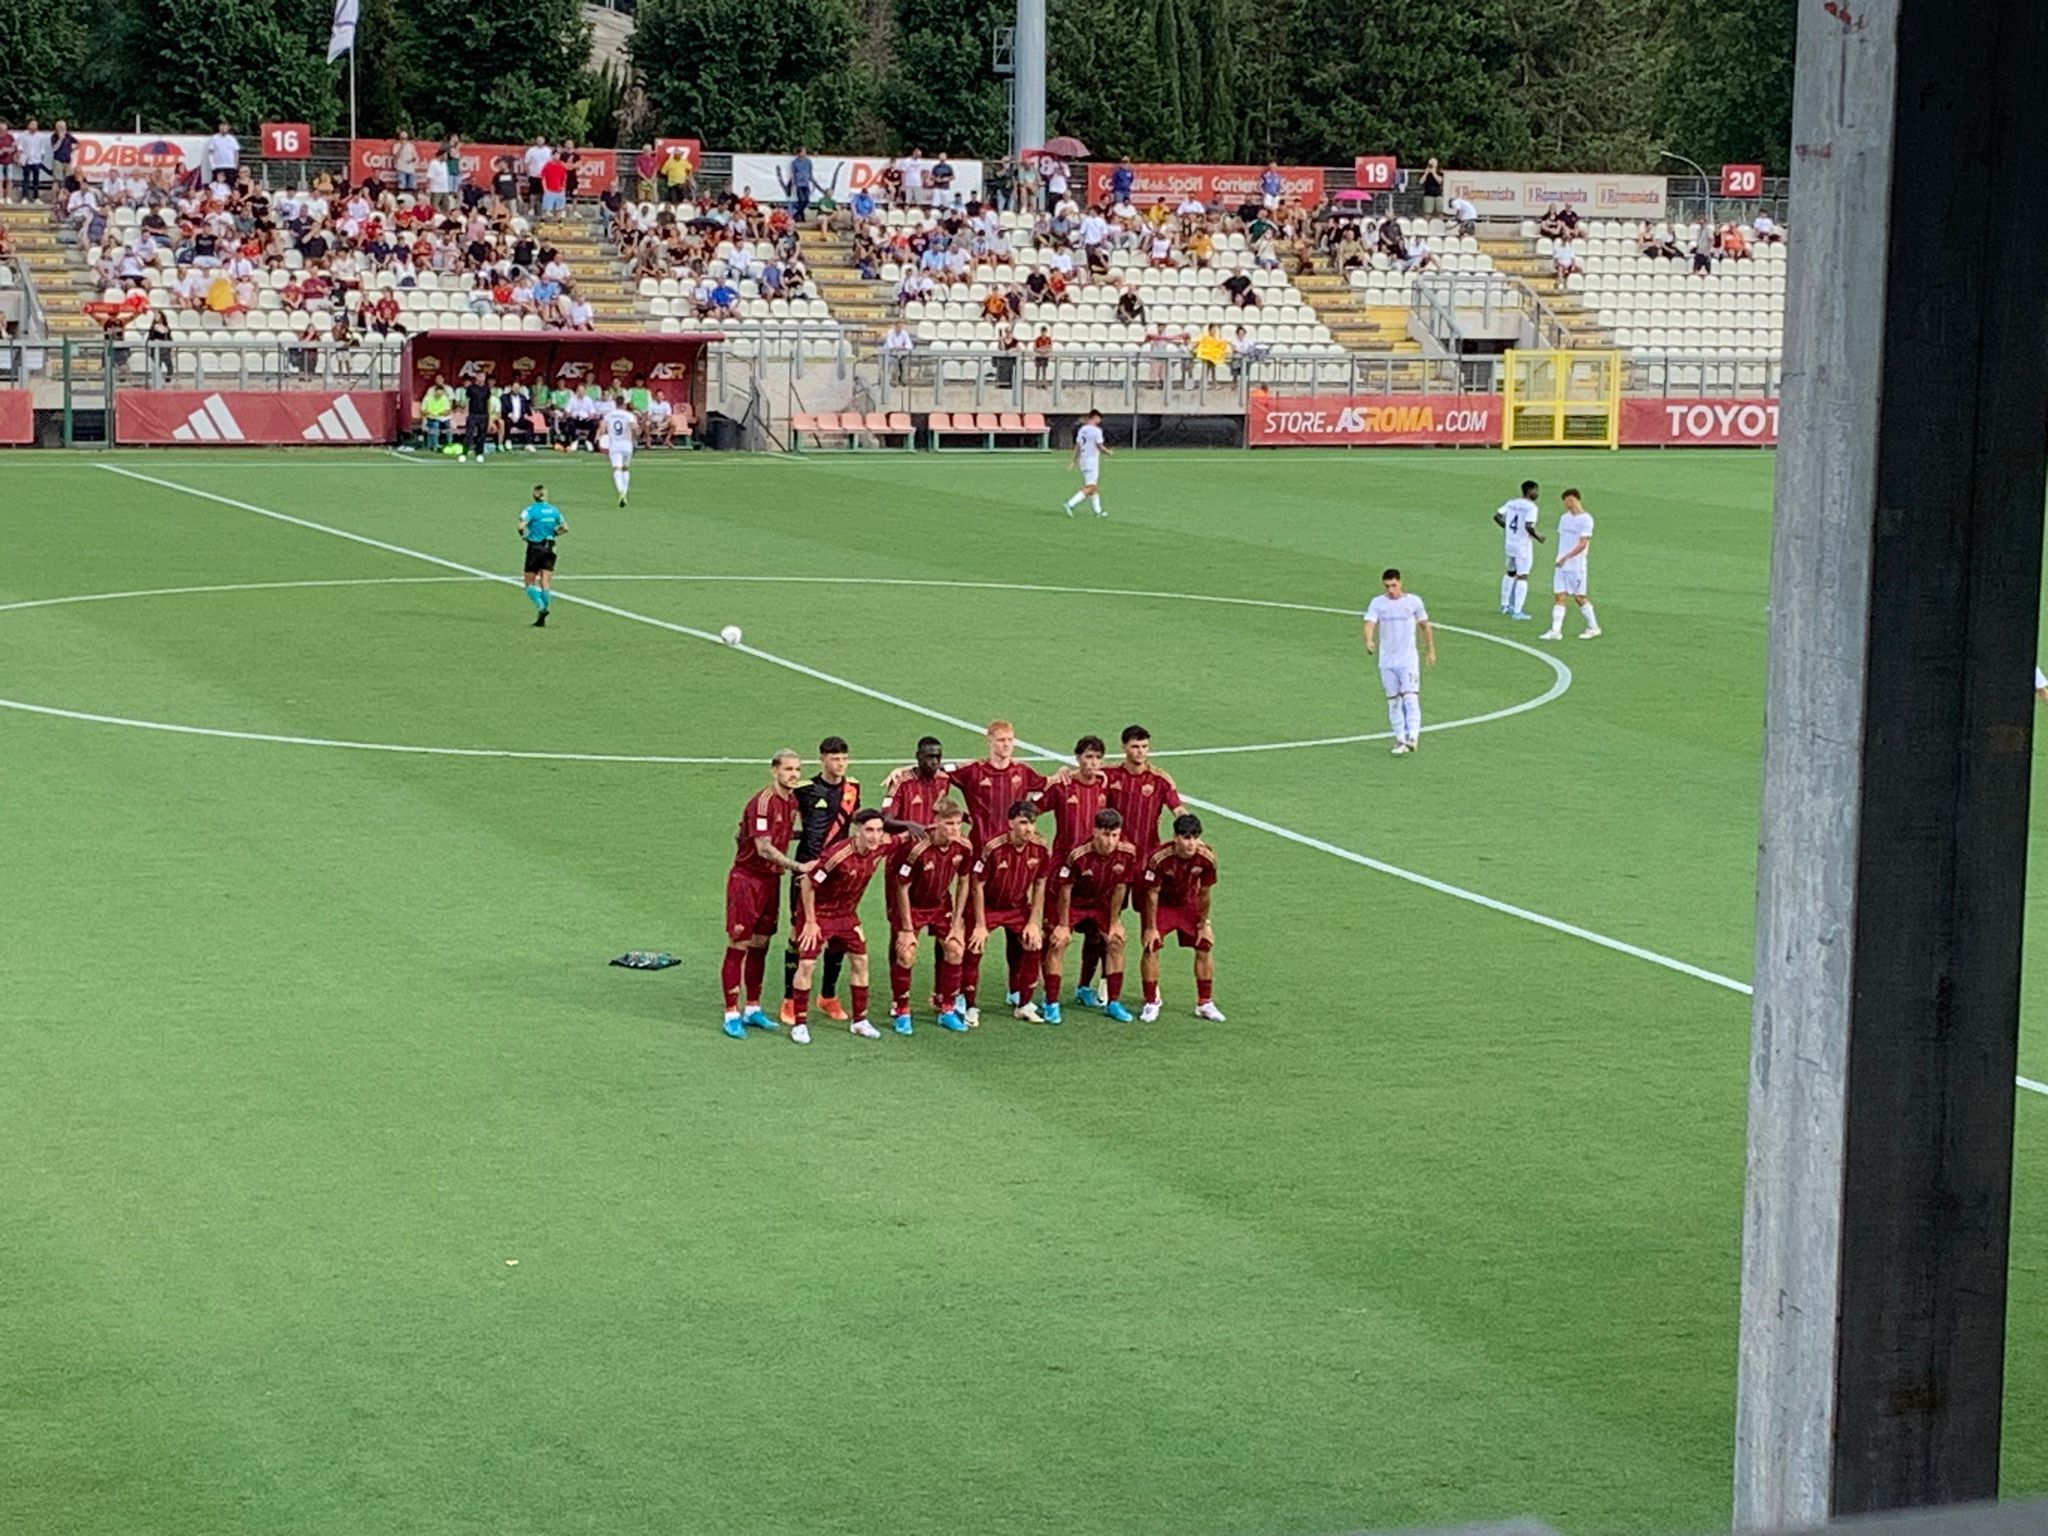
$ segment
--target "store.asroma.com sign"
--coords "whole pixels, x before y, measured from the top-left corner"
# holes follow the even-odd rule
[[[1616,218],[1661,219],[1665,215],[1668,197],[1667,177],[1643,175],[1588,175],[1560,173],[1476,172],[1454,170],[1447,173],[1447,196],[1468,198],[1481,216],[1540,217],[1549,209],[1569,205],[1583,214]]]

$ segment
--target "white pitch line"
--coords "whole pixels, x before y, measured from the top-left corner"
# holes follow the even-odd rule
[[[1167,600],[1263,607],[1352,616],[1351,608],[1196,594],[1025,584],[871,577],[780,577],[675,573],[577,575],[572,581],[681,582],[871,586],[906,586],[1102,596],[1138,596]],[[186,586],[74,595],[0,604],[0,612],[142,598],[262,591],[467,582],[478,578],[467,576],[313,579]],[[1544,663],[1553,671],[1552,685],[1539,696],[1484,713],[1435,722],[1426,728],[1432,734],[1509,718],[1541,707],[1564,695],[1573,681],[1570,669],[1553,655],[1507,638],[1446,623],[1438,629],[1496,643]],[[1392,739],[1391,729],[1338,736],[1207,747],[1162,749],[1156,757],[1192,758],[1350,745]],[[225,737],[320,746],[344,745],[363,750],[403,750],[386,744],[215,731]],[[700,760],[652,756],[601,755],[597,760],[671,763]],[[171,723],[106,718],[101,723],[127,723],[139,728],[176,729]],[[534,753],[537,758],[575,761],[584,755],[572,753]],[[485,749],[446,749],[452,755],[493,755]],[[0,697],[0,708],[39,708]],[[1055,754],[1044,753],[1048,761],[1065,761]]]
[[[1210,801],[1183,796],[1189,804],[1229,820],[1441,894],[1540,926],[1745,996],[1754,995],[1751,985],[1720,973],[1391,864]],[[96,466],[116,474],[413,559],[497,581],[516,584],[516,580],[451,560],[111,465]],[[763,661],[970,733],[982,730],[982,725],[742,644],[734,648]],[[564,598],[625,619],[722,645],[722,641],[708,632],[563,593]],[[1018,745],[1030,753],[1053,759],[1059,755],[1020,739]],[[2048,1096],[2048,1086],[2020,1076],[2016,1084]]]

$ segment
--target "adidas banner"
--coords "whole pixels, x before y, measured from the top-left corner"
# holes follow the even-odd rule
[[[121,444],[201,446],[337,446],[387,444],[396,440],[398,413],[395,397],[390,392],[125,390],[116,397],[115,440]]]

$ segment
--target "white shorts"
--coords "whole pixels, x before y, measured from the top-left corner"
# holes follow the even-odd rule
[[[1532,568],[1533,550],[1532,545],[1524,544],[1520,546],[1509,546],[1506,551],[1506,569],[1518,577],[1526,577]]]
[[[629,445],[622,446],[614,445],[609,450],[611,466],[615,469],[629,468],[633,453],[633,447]]]
[[[1587,574],[1583,567],[1574,569],[1559,566],[1555,571],[1553,591],[1557,594],[1575,596],[1584,596],[1587,589]]]
[[[1099,460],[1084,458],[1079,461],[1079,469],[1084,486],[1098,484],[1100,467]]]
[[[1420,670],[1414,663],[1395,666],[1381,666],[1380,673],[1386,696],[1391,698],[1404,694],[1419,694]]]

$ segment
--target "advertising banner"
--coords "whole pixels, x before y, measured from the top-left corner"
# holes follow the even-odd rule
[[[842,203],[863,187],[881,201],[883,172],[893,164],[905,171],[905,202],[930,203],[936,194],[921,183],[935,160],[928,158],[912,163],[908,158],[817,156],[812,157],[814,190]],[[790,155],[736,154],[732,157],[731,188],[736,193],[749,193],[762,204],[789,200],[782,183],[788,174]],[[955,173],[951,193],[958,201],[981,196],[985,168],[980,160],[948,159]]]
[[[521,195],[525,192],[525,174],[520,164],[526,145],[464,143],[462,147],[461,162],[464,181],[480,186],[489,186],[499,158],[511,157],[520,178]],[[611,149],[578,149],[578,197],[597,197],[612,189],[617,177],[619,151]],[[393,139],[360,139],[351,140],[350,180],[358,183],[373,175],[389,179]],[[429,141],[417,140],[423,162],[438,152],[439,146]]]
[[[1777,443],[1779,403],[1776,399],[1623,398],[1619,440],[1626,446],[1770,446]]]
[[[73,170],[88,181],[140,170],[146,173],[162,169],[208,170],[205,136],[199,135],[167,135],[108,133],[78,133]]]
[[[1661,176],[1552,173],[1480,172],[1453,170],[1446,172],[1446,196],[1469,198],[1480,217],[1541,217],[1549,208],[1570,205],[1582,215],[1607,218],[1662,219],[1667,209],[1667,179]]]
[[[1190,194],[1212,207],[1235,208],[1244,203],[1259,203],[1263,195],[1260,181],[1264,166],[1134,164],[1133,203],[1143,208],[1162,200],[1174,205]],[[1317,207],[1324,197],[1324,172],[1316,167],[1278,166],[1284,198]],[[1095,163],[1088,165],[1087,196],[1091,203],[1106,205],[1110,200],[1111,177],[1117,166],[1111,163]]]
[[[243,446],[384,444],[396,440],[397,402],[390,392],[123,390],[116,397],[115,441],[129,445],[194,445]]]
[[[1278,396],[1254,395],[1250,401],[1248,442],[1252,446],[1344,447],[1359,446],[1495,444],[1500,441],[1502,400],[1499,395]]]
[[[33,442],[34,416],[31,391],[16,389],[0,389],[0,445],[25,446]]]

